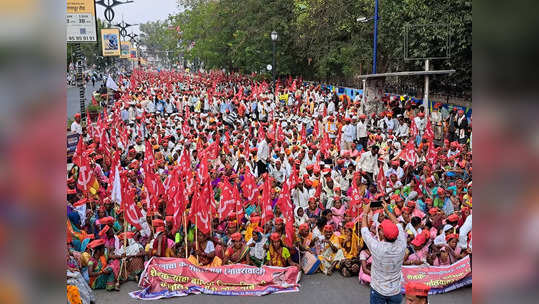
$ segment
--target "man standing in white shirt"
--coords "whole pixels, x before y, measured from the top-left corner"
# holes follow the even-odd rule
[[[366,116],[365,114],[361,114],[360,116],[359,114],[359,120],[356,127],[356,133],[357,139],[362,146],[362,149],[365,150],[367,149],[367,141],[368,143],[367,136],[367,127]]]
[[[378,225],[377,231],[381,241],[370,232],[368,222],[368,215],[370,211],[370,203],[363,206],[361,234],[372,255],[370,303],[377,303],[400,304],[402,300],[401,290],[402,266],[406,249],[406,236],[401,224],[397,220],[395,216],[387,208],[387,204],[383,203],[384,210],[389,219],[385,219]]]
[[[268,134],[266,134],[262,141],[257,144],[257,158],[258,176],[260,176],[265,173],[267,172],[267,160],[269,156],[269,147],[267,142],[268,140]]]
[[[80,123],[81,118],[81,114],[80,113],[76,113],[74,116],[74,120],[71,125],[70,128],[71,132],[81,135],[82,133],[82,127]]]
[[[351,124],[351,120],[350,118],[346,118],[346,124],[343,128],[343,139],[345,143],[345,149],[349,150],[353,149],[354,144],[353,142],[356,137],[356,127]]]
[[[360,169],[367,173],[366,178],[368,179],[369,183],[373,183],[374,179],[374,174],[378,172],[378,155],[379,147],[373,144],[370,151],[365,152],[361,154],[361,157],[357,169]]]

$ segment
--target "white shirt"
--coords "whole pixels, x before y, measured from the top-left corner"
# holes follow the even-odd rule
[[[467,245],[468,238],[468,234],[472,229],[472,214],[470,214],[466,219],[459,231],[459,235],[458,246],[464,249],[468,248],[468,243]],[[470,248],[472,248],[472,243],[470,240],[469,247]]]
[[[378,172],[377,167],[378,169],[377,162],[377,157],[373,156],[371,151],[367,151],[362,154],[358,165],[359,165],[359,169],[361,169],[369,173],[373,173]]]
[[[358,141],[361,138],[367,137],[367,122],[365,121],[366,122],[359,121],[357,124],[356,130],[357,136]]]
[[[75,121],[73,121],[73,123],[71,125],[71,132],[77,133],[78,134],[82,134],[82,128],[80,124]]]
[[[401,290],[401,285],[402,273],[401,269],[404,258],[406,246],[406,237],[401,224],[397,224],[399,232],[397,239],[393,243],[378,240],[374,238],[372,234],[366,226],[361,229],[362,236],[372,255],[371,278],[371,287],[377,292],[384,296],[391,296],[399,294]]]
[[[258,143],[257,148],[257,159],[261,161],[266,162],[269,155],[269,147],[265,139],[262,140],[262,141]]]

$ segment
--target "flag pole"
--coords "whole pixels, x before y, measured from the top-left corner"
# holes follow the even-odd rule
[[[199,248],[198,243],[198,216],[195,216],[195,248],[197,252]],[[199,264],[199,260],[198,253],[196,253],[197,264]]]
[[[187,233],[187,223],[186,216],[186,212],[184,209],[184,215],[183,213],[184,221],[184,234],[185,252],[185,258],[188,258],[188,250]]]

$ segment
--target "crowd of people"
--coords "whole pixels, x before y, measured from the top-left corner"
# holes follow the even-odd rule
[[[152,256],[185,258],[199,267],[242,263],[250,265],[293,266],[308,274],[319,272],[328,275],[356,276],[362,284],[373,284],[372,288],[384,297],[395,292],[375,283],[386,273],[375,267],[378,251],[385,250],[380,241],[402,244],[404,259],[388,259],[386,268],[394,264],[448,266],[471,253],[472,195],[471,119],[463,110],[449,109],[436,104],[430,110],[404,96],[386,95],[370,104],[358,94],[352,98],[297,79],[282,79],[274,86],[247,76],[214,71],[207,73],[190,73],[175,71],[134,70],[131,75],[118,77],[119,97],[95,120],[82,123],[80,114],[76,114],[71,130],[81,135],[67,178],[67,237],[68,289],[88,302],[94,301],[91,289],[119,290],[121,282],[139,279],[145,263]]]

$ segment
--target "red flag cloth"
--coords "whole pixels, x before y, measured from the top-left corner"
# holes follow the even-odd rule
[[[359,174],[359,172],[357,172],[354,176],[351,187],[349,208],[351,209],[351,213],[353,217],[355,217],[359,216],[360,211],[361,207],[362,197],[357,186],[357,179],[361,178]]]
[[[434,135],[432,125],[430,119],[428,119],[427,122],[423,137],[425,139],[430,142],[431,141],[434,139]]]
[[[411,134],[415,137],[419,134],[417,127],[415,123],[415,120],[412,116],[411,120],[410,133]]]
[[[176,232],[181,226],[182,220],[182,216],[187,204],[185,193],[185,185],[183,181],[179,176],[180,172],[180,168],[174,168],[171,175],[172,176],[167,191],[168,200],[167,205],[167,210],[169,205],[171,205],[172,212],[170,213],[173,217],[173,232]]]
[[[134,200],[135,196],[135,191],[134,187],[130,184],[128,179],[126,175],[127,171],[123,171],[120,175],[121,182],[122,186],[122,198],[121,207],[124,211],[127,222],[134,226],[137,230],[141,230],[142,228],[140,225],[140,220],[142,216],[141,212],[137,205],[136,205]]]
[[[385,188],[387,184],[387,182],[382,165],[379,166],[379,171],[376,179],[377,187],[379,193],[385,193]]]
[[[314,121],[314,126],[312,135],[314,139],[317,139],[319,136],[319,126],[318,121]]]
[[[221,190],[221,198],[219,203],[219,207],[218,212],[220,222],[221,221],[227,218],[234,212],[235,208],[235,202],[233,196],[233,191],[232,186],[226,177],[222,183],[221,182],[219,187]]]
[[[197,178],[199,183],[202,184],[209,177],[208,168],[208,164],[207,155],[203,154],[202,154],[200,158],[200,161],[199,166],[197,170]]]
[[[97,106],[97,102],[94,95],[92,95],[91,99],[92,105],[93,105]]]
[[[210,232],[211,220],[211,214],[210,210],[211,200],[210,196],[212,191],[211,190],[211,184],[208,178],[200,190],[200,194],[197,195],[197,199],[194,199],[191,213],[194,219],[198,229],[205,234],[207,234]]]
[[[84,136],[80,135],[75,152],[74,153],[72,158],[72,162],[79,167],[80,167],[83,153],[86,149],[85,145],[84,144],[83,137]]]
[[[243,207],[241,197],[237,186],[235,183],[233,186],[232,184],[233,192],[233,199],[235,203],[235,207],[236,217],[239,219],[243,218],[243,212],[244,214]]]
[[[307,143],[306,128],[305,124],[302,124],[301,135],[301,140],[302,144],[306,144]]]
[[[182,175],[186,175],[191,169],[191,165],[190,154],[188,149],[184,149],[180,159],[179,164],[180,171]]]
[[[145,172],[145,177],[144,184],[147,190],[150,201],[150,205],[154,210],[157,206],[157,203],[160,196],[164,194],[164,187],[162,182],[160,178],[155,173],[154,174],[153,169],[151,171]]]
[[[265,132],[263,126],[262,128],[262,124],[259,124],[258,135],[258,140],[259,142],[263,140],[264,138],[265,140]]]
[[[77,181],[77,188],[82,191],[85,192],[89,191],[90,186],[94,184],[96,180],[95,175],[93,171],[90,166],[90,161],[88,156],[86,152],[84,152],[80,160],[79,171],[79,173]]]
[[[291,199],[291,194],[290,179],[286,179],[288,180],[283,184],[283,188],[278,198],[277,204],[286,221],[285,228],[286,235],[285,240],[285,245],[289,247],[293,247],[294,235],[295,235],[294,230],[294,210],[293,205]]]
[[[267,222],[271,221],[274,216],[271,201],[271,187],[270,178],[266,172],[263,176],[264,180],[262,193],[262,197],[261,208],[262,206],[261,223],[263,227]]]
[[[153,148],[148,140],[145,143],[145,150],[143,164],[143,168],[145,173],[151,171],[152,173],[155,167],[155,160],[153,152]]]
[[[328,158],[329,156],[330,142],[328,134],[328,132],[324,132],[324,135],[321,144],[321,151],[324,155],[325,158]]]
[[[257,186],[255,178],[251,173],[249,169],[245,167],[244,174],[244,179],[241,185],[243,195],[246,199],[246,203],[250,203],[254,201],[255,199],[256,194],[257,190]]]
[[[408,143],[401,152],[400,154],[400,158],[404,160],[413,166],[415,165],[418,159],[415,149],[413,141],[410,140]]]
[[[434,165],[436,161],[437,157],[437,151],[435,147],[434,149],[434,145],[432,141],[432,139],[428,144],[428,150],[426,156],[427,161],[432,165]]]

